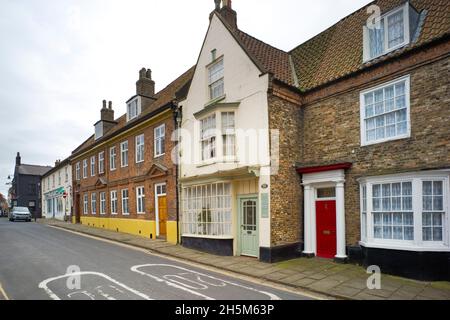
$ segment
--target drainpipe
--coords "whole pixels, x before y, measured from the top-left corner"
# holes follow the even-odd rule
[[[180,193],[181,189],[179,185],[180,172],[179,167],[179,154],[177,148],[177,156],[176,154],[177,163],[175,164],[176,176],[176,210],[177,218],[176,216],[177,224],[177,243],[181,244],[179,225],[180,221],[180,207],[179,202],[181,198]],[[172,105],[173,107],[173,113],[174,117],[175,129],[177,132],[177,139],[176,143],[178,148],[180,141],[180,133],[178,129],[182,128],[181,127],[182,117],[182,108],[177,104],[179,103],[175,100]]]

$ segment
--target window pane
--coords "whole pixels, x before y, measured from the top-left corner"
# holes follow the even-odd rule
[[[433,240],[436,241],[441,241],[443,240],[442,233],[442,227],[437,227],[433,228]]]
[[[398,45],[403,43],[404,41],[404,33],[403,14],[403,10],[400,11],[388,17],[388,47],[391,48]]]
[[[373,58],[382,54],[383,54],[384,50],[384,18],[380,23],[380,28],[378,29],[374,28],[369,30],[370,55]]]

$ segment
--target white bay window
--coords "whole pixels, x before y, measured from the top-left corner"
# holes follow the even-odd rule
[[[216,237],[221,238],[232,237],[232,210],[231,183],[216,183],[214,184],[200,185],[187,187],[183,189],[183,236],[189,236]]]
[[[235,134],[235,112],[222,112],[221,115],[222,122],[223,156],[226,157],[235,157],[235,145],[236,141]]]
[[[363,245],[387,248],[409,249],[450,249],[448,221],[448,198],[449,178],[448,174],[436,173],[405,174],[394,176],[377,177],[361,179],[361,228],[361,237]]]
[[[216,158],[216,116],[217,115],[213,114],[201,120],[201,145],[202,159],[203,161]]]

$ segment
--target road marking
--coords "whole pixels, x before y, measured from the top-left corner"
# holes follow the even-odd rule
[[[61,300],[61,298],[52,291],[48,286],[49,283],[58,280],[70,277],[80,276],[87,275],[92,275],[101,277],[130,292],[146,300],[154,300],[147,295],[125,285],[102,273],[94,272],[76,272],[72,273],[47,279],[41,282],[38,286],[39,288],[44,290],[53,300]],[[74,292],[69,295],[69,299],[74,293],[80,293],[84,294],[88,296],[92,299],[92,294],[86,291],[80,291],[78,292]]]
[[[208,286],[204,284],[208,282],[202,280],[200,277],[213,279],[219,282],[251,291],[266,295],[272,300],[282,300],[277,295],[250,287],[229,281],[221,279],[192,270],[185,268],[173,265],[167,264],[145,264],[143,265],[133,266],[131,269],[132,271],[149,277],[159,282],[163,282],[170,286],[186,291],[198,296],[203,297],[208,300],[215,300],[215,299],[193,290],[194,289],[203,290],[208,288]],[[151,267],[174,268],[197,276],[198,281],[203,282],[203,284],[185,278],[180,275],[165,275],[163,279],[143,271],[138,270],[145,267]],[[173,280],[174,277],[195,284],[200,285],[200,288],[185,284],[179,281]]]
[[[99,241],[140,252],[146,254],[193,267],[207,271],[221,274],[225,276],[231,277],[258,285],[266,286],[277,290],[296,295],[300,295],[304,297],[316,300],[324,300],[337,299],[334,297],[324,295],[326,294],[315,293],[298,288],[297,289],[284,285],[276,283],[260,278],[245,275],[231,271],[220,269],[191,261],[189,261],[179,258],[155,252],[150,249],[146,249],[132,245],[126,244],[125,243],[96,236],[86,234],[86,233],[79,232],[56,226],[44,225],[48,227],[83,237]]]
[[[6,300],[10,300],[8,296],[2,286],[0,282],[0,293],[4,298]]]

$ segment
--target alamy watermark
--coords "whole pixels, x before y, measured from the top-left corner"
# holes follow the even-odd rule
[[[372,265],[367,268],[367,274],[371,274],[367,280],[366,284],[368,289],[371,290],[381,290],[381,269],[380,267],[376,265]]]

